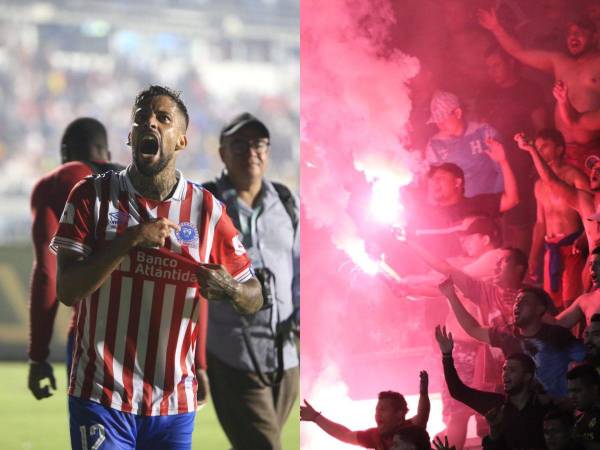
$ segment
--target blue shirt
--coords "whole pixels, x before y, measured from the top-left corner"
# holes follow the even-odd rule
[[[527,354],[534,359],[536,366],[536,377],[541,383],[549,394],[558,399],[562,398],[567,396],[567,389],[566,374],[568,370],[569,363],[574,361],[579,362],[585,358],[585,346],[573,336],[569,330],[558,325],[543,324],[541,328],[534,336],[528,337],[522,336],[516,327],[512,326],[506,327],[493,327],[489,329],[490,342],[491,346],[501,348],[505,356],[519,352]]]
[[[484,123],[468,122],[462,136],[442,137],[438,134],[432,137],[427,146],[426,155],[427,162],[432,165],[448,162],[456,164],[463,170],[465,177],[465,197],[471,197],[481,194],[504,192],[503,178],[498,164],[485,153],[490,149],[485,142],[486,138],[498,136],[496,130]]]
[[[259,204],[253,209],[238,199],[237,193],[226,176],[222,176],[216,181],[218,197],[222,199],[235,226],[241,233],[244,245],[255,269],[268,268],[274,275],[274,281],[270,287],[274,295],[273,307],[262,310],[251,316],[244,316],[250,321],[249,332],[257,359],[264,373],[276,371],[278,362],[277,349],[275,345],[275,332],[279,324],[288,320],[296,320],[299,324],[299,289],[300,275],[299,256],[300,244],[299,227],[294,229],[291,219],[271,182],[263,180]],[[225,363],[239,370],[250,371],[255,370],[243,339],[242,330],[243,324],[239,313],[227,302],[210,302],[207,337],[207,351]],[[288,337],[283,345],[283,358],[285,370],[299,365],[295,339]],[[299,214],[297,197],[293,199],[297,216]]]

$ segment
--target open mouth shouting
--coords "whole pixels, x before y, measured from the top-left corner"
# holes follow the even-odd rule
[[[152,133],[148,133],[142,137],[138,144],[138,153],[143,161],[152,162],[159,157],[160,147],[159,137]]]

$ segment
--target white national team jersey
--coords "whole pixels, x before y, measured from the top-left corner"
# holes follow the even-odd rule
[[[125,170],[87,178],[74,187],[66,203],[58,231],[50,245],[52,250],[69,249],[87,256],[100,250],[128,228],[153,218],[167,218],[181,227],[179,231],[172,231],[163,248],[134,247],[98,290],[77,304],[77,329],[69,387],[69,395],[91,400],[121,411],[144,415],[167,415],[194,411],[196,406],[195,354],[197,345],[203,347],[206,328],[206,300],[200,297],[195,273],[199,263],[221,263],[235,279],[242,282],[251,277],[250,262],[236,230],[221,203],[199,185],[188,181],[178,171],[178,183],[172,197],[162,202],[143,198],[136,192]]]

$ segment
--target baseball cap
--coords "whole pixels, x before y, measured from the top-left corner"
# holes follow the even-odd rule
[[[466,228],[466,229],[460,232],[460,233],[464,235],[479,234],[487,235],[493,241],[499,237],[499,230],[497,225],[495,221],[489,217],[485,216],[481,216],[474,218]]]
[[[600,162],[600,157],[599,157],[595,155],[591,155],[586,158],[586,159],[584,164],[586,169],[591,171],[595,165],[599,162]]]
[[[245,113],[240,114],[234,118],[227,124],[222,128],[220,135],[220,141],[222,142],[224,137],[230,136],[234,134],[242,128],[247,125],[251,124],[255,126],[260,132],[264,134],[264,137],[269,138],[270,134],[267,127],[265,126],[263,122],[253,115],[247,112],[243,112]]]
[[[458,97],[453,93],[445,91],[436,91],[433,96],[430,105],[430,117],[427,123],[439,123],[443,121],[456,109],[460,107],[460,103]]]

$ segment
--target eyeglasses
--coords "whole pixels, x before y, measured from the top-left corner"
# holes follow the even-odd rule
[[[230,148],[232,152],[238,155],[242,155],[246,153],[251,149],[255,150],[256,154],[262,155],[266,154],[270,147],[270,143],[267,139],[249,140],[236,139],[231,142],[228,147]]]

